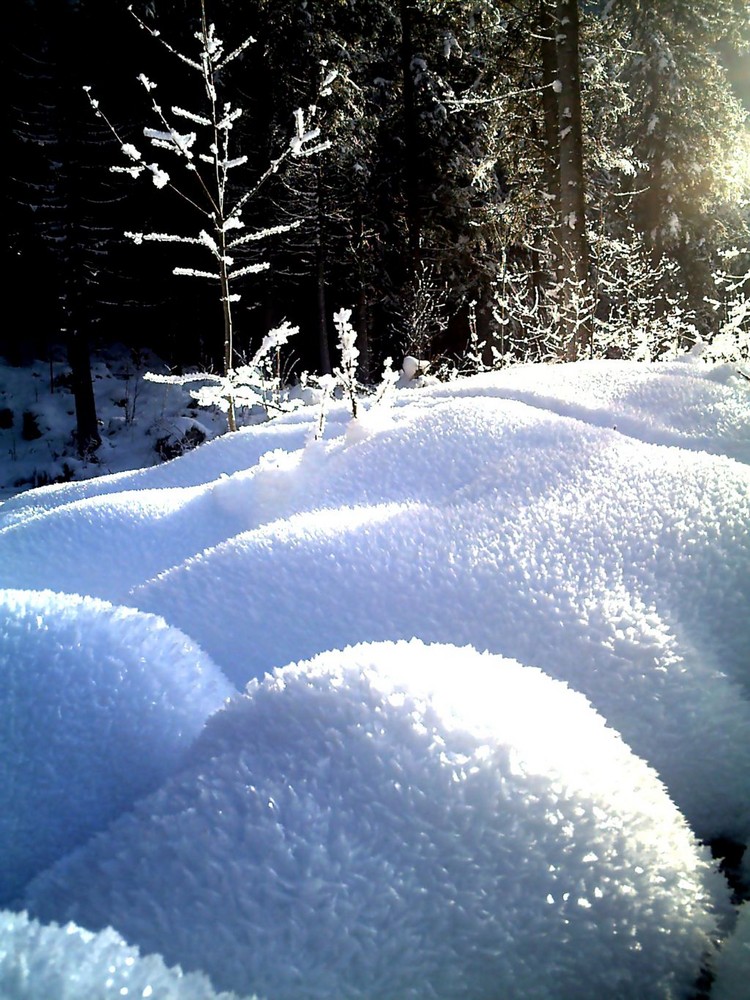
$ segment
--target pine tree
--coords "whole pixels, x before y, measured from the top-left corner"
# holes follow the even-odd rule
[[[656,260],[664,253],[679,263],[683,283],[690,291],[694,310],[710,325],[712,319],[703,306],[721,246],[746,245],[750,236],[747,217],[739,208],[743,198],[750,197],[750,176],[731,169],[746,160],[750,151],[747,110],[742,107],[733,89],[722,54],[724,48],[750,44],[750,26],[745,5],[734,0],[706,0],[659,5],[633,0],[613,0],[606,11],[611,30],[620,36],[622,48],[620,73],[627,82],[630,111],[621,121],[618,135],[621,145],[632,150],[633,175],[631,179],[635,223],[648,241]]]

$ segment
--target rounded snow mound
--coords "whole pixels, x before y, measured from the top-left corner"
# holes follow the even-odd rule
[[[184,974],[179,968],[168,969],[158,955],[140,956],[138,950],[131,947],[111,928],[96,935],[72,924],[44,926],[28,918],[27,914],[0,910],[0,995],[8,1000],[108,1000],[114,997],[152,998],[156,1000],[237,1000],[234,994],[216,994],[205,975],[193,973]]]
[[[235,690],[209,658],[181,633],[155,616],[88,598],[58,593],[0,590],[0,743],[3,752],[0,779],[0,904],[8,904],[32,876],[84,841],[144,795],[150,793],[174,770],[208,718]]]
[[[468,648],[429,646],[416,641],[355,646],[276,670],[213,716],[191,751],[184,769],[99,836],[32,882],[24,901],[41,920],[70,920],[94,929],[111,925],[141,949],[209,975],[215,986],[283,1000],[433,998],[655,998],[687,996],[717,934],[717,914],[728,908],[726,887],[651,768],[634,755],[582,696],[538,670]]]

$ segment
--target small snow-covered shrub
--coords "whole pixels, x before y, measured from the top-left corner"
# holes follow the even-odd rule
[[[582,696],[533,668],[465,648],[433,647],[415,641],[355,647],[273,672],[212,717],[183,770],[98,837],[31,883],[24,902],[43,920],[76,920],[93,929],[112,925],[135,945],[210,976],[215,986],[284,1000],[432,998],[639,998],[686,997],[717,932],[717,914],[729,909],[724,884],[652,770],[631,751]]]
[[[28,918],[27,913],[0,912],[0,995],[7,1000],[109,1000],[113,997],[152,998],[156,1000],[233,1000],[234,994],[216,994],[206,976],[195,973],[184,974],[179,968],[168,969],[157,955],[140,956],[138,950],[130,946],[111,927],[96,935],[73,924],[60,927],[54,924],[46,926]]]
[[[10,903],[30,877],[79,844],[157,786],[176,767],[208,717],[234,690],[215,665],[182,634],[155,616],[113,606],[99,600],[63,594],[0,590],[0,744],[2,751],[0,785],[0,903]]]

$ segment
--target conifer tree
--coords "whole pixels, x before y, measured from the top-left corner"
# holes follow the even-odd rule
[[[630,110],[621,120],[617,137],[622,147],[632,150],[633,221],[651,246],[656,261],[664,253],[679,263],[682,281],[690,291],[694,310],[700,314],[705,296],[712,288],[711,274],[722,246],[749,245],[748,216],[737,209],[750,195],[750,171],[741,169],[750,154],[748,114],[734,94],[722,52],[726,46],[750,50],[750,25],[746,5],[729,0],[680,1],[667,5],[644,3],[639,0],[612,0],[606,8],[609,31],[618,35],[622,49],[620,73],[627,82]]]
[[[14,337],[29,340],[37,351],[61,339],[66,344],[76,413],[76,445],[81,456],[91,456],[101,444],[90,368],[90,342],[95,332],[114,316],[109,307],[122,291],[117,262],[115,229],[121,200],[106,183],[102,162],[104,143],[101,130],[91,119],[81,93],[79,76],[86,61],[88,39],[99,14],[87,4],[51,0],[41,9],[16,0],[16,46],[10,66],[13,82],[10,194],[17,226],[16,252],[24,267],[18,277],[22,283],[34,277],[33,298],[35,313],[24,330],[14,330]]]

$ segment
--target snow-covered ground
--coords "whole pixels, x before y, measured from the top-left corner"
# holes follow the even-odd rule
[[[74,438],[75,410],[70,384],[70,370],[63,351],[53,350],[49,360],[22,367],[9,366],[0,357],[0,500],[30,487],[71,479],[79,480],[130,469],[153,466],[197,442],[209,439],[224,431],[226,422],[221,414],[197,410],[185,388],[146,381],[143,376],[146,371],[165,373],[168,367],[149,350],[132,350],[117,345],[97,353],[92,363],[92,378],[102,444],[94,461],[82,461],[77,454]]]
[[[595,362],[521,367],[446,383],[401,388],[353,421],[344,403],[332,403],[322,439],[315,406],[212,440],[164,465],[133,469],[123,445],[117,474],[28,490],[0,504],[0,714],[5,767],[0,773],[0,996],[14,998],[137,996],[204,998],[219,990],[270,1000],[454,998],[688,998],[703,968],[715,972],[714,996],[742,1000],[735,984],[747,982],[748,912],[736,921],[730,891],[705,842],[750,840],[750,383],[730,365],[710,366],[690,357],[670,363]]]

